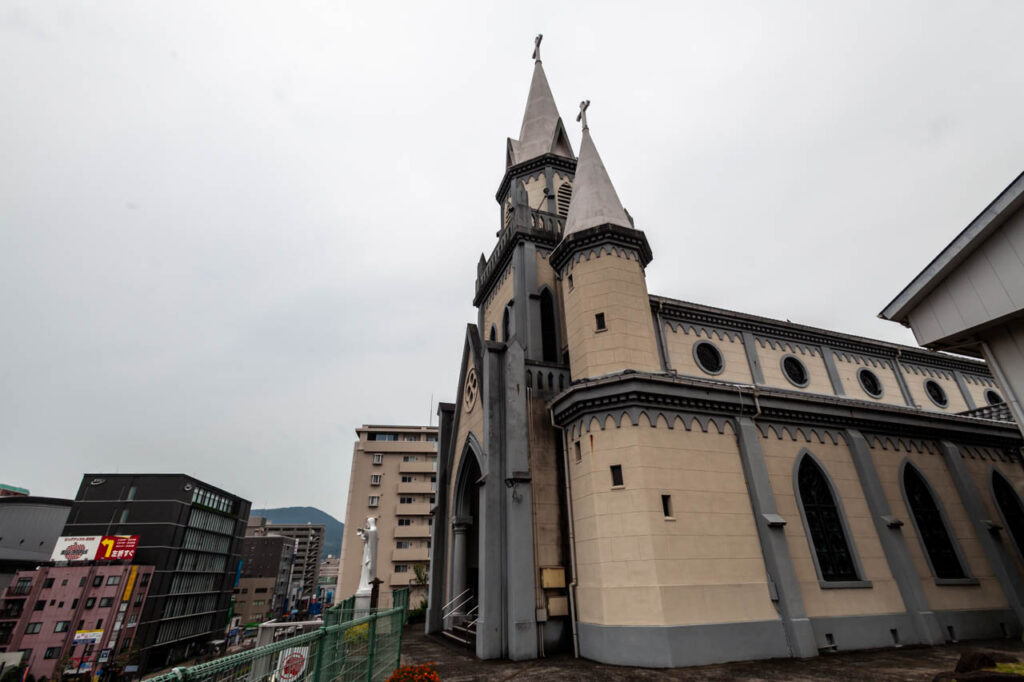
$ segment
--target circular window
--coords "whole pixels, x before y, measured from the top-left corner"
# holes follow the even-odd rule
[[[724,369],[724,359],[718,348],[711,343],[706,341],[700,341],[694,345],[693,352],[696,361],[701,370],[710,375],[716,375],[721,373]]]
[[[870,396],[874,398],[880,398],[883,394],[883,388],[877,375],[869,369],[861,368],[858,372],[858,380],[863,390]]]
[[[1002,404],[1004,401],[1002,397],[995,391],[990,389],[985,391],[985,398],[989,405],[995,405]]]
[[[809,382],[809,374],[803,362],[793,355],[788,355],[782,358],[782,366],[783,372],[788,380],[795,385],[799,387],[806,387]]]
[[[475,405],[479,391],[478,376],[475,368],[471,368],[466,376],[464,392],[464,404],[466,412],[471,412]]]
[[[948,404],[948,398],[943,388],[935,381],[931,379],[925,380],[925,389],[930,399],[939,407],[946,407]]]

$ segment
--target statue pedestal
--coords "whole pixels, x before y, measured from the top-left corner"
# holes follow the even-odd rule
[[[358,612],[359,611],[365,612],[362,614],[358,614],[356,617],[363,615],[371,608],[371,592],[367,591],[364,593],[358,591],[355,595],[354,609]]]

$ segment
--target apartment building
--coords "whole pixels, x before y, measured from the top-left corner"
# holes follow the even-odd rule
[[[321,557],[323,550],[325,527],[321,524],[278,524],[268,523],[263,517],[249,517],[246,533],[250,537],[269,536],[280,536],[296,540],[292,579],[298,586],[298,592],[290,607],[306,612],[312,603],[316,602]]]
[[[296,540],[278,535],[252,536],[244,538],[241,551],[242,565],[240,579],[234,590],[233,627],[258,624],[286,614],[291,607],[290,598]]]
[[[426,597],[426,579],[430,550],[431,516],[436,484],[437,428],[429,426],[364,425],[356,430],[358,437],[353,451],[345,530],[341,553],[341,567],[335,599],[339,600],[355,593],[359,583],[363,543],[355,531],[365,525],[367,517],[375,517],[378,531],[377,575],[382,580],[381,593],[405,586],[412,587],[411,604],[415,606]],[[417,577],[416,565],[423,565],[422,580]]]

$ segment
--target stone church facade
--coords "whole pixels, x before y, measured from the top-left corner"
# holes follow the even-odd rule
[[[806,657],[837,650],[1020,635],[1024,616],[1024,480],[1019,435],[983,362],[650,295],[644,278],[653,250],[620,202],[588,129],[584,106],[581,151],[574,155],[538,57],[519,139],[507,141],[505,174],[498,189],[499,239],[489,257],[480,256],[474,301],[478,319],[466,329],[457,403],[441,405],[427,631],[448,631],[471,643],[480,658],[531,659],[560,648],[609,664],[669,667],[772,657]]]

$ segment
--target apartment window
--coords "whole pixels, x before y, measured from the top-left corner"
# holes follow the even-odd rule
[[[137,620],[137,614],[134,613],[128,616],[127,626],[132,626],[136,624]]]
[[[45,650],[44,659],[55,659],[60,655],[61,647],[49,647]]]
[[[56,633],[69,631],[70,621],[59,621],[55,624],[54,631]]]
[[[84,587],[86,584],[87,579],[86,577],[82,577],[80,580],[79,587]]]
[[[411,542],[407,541],[396,541],[396,549],[406,549],[411,548]]]
[[[42,586],[44,589],[51,588],[53,587],[55,580],[52,578],[49,578],[45,579]]]
[[[252,606],[256,607],[265,605],[265,600],[255,600],[252,602]]]
[[[418,457],[413,455],[404,455],[402,461],[405,462],[414,462],[418,461]]]
[[[607,329],[605,319],[604,313],[597,313],[595,316],[596,331],[602,331]]]
[[[400,481],[404,483],[408,483],[413,482],[414,478],[410,475],[402,475],[400,479]]]
[[[382,475],[378,474],[371,474],[370,481],[371,485],[376,486],[380,486],[381,482]]]
[[[612,482],[612,487],[619,487],[623,486],[623,478],[622,469],[621,465],[611,465],[610,470]]]
[[[75,598],[72,602],[71,606],[72,610],[77,608],[79,603],[79,599]]]
[[[398,520],[398,526],[410,526],[412,525],[411,520],[412,519],[403,518]]]
[[[40,622],[30,622],[26,627],[25,634],[28,635],[33,634],[37,634],[41,631],[42,623]]]
[[[40,611],[44,609],[46,605],[46,600],[39,600],[35,602],[34,610],[36,611]]]
[[[673,515],[671,495],[661,495],[661,500],[664,518],[674,518]]]
[[[397,441],[398,439],[397,435],[393,433],[369,433],[368,436],[368,440],[375,441]]]
[[[379,506],[379,500],[380,500],[379,496],[369,496],[368,505],[370,507],[375,507]]]
[[[402,504],[411,504],[414,502],[414,498],[409,496],[404,496],[399,498],[399,503]]]
[[[96,623],[95,628],[96,630],[102,629],[104,620],[102,619],[98,619]]]
[[[68,584],[68,580],[67,579],[63,579],[61,584],[62,586],[66,586]]]
[[[259,594],[268,592],[268,588],[255,588],[253,593]]]
[[[401,573],[408,572],[408,565],[404,564],[395,564],[394,569],[394,573]]]
[[[418,441],[418,437],[413,435],[409,435],[405,436],[404,440],[408,442],[413,442]]]
[[[119,585],[121,582],[121,575],[112,575],[107,578],[106,585],[110,586],[113,585]]]
[[[103,582],[103,576],[99,575],[98,575],[93,578],[92,584],[95,588],[96,587],[102,586]]]
[[[376,465],[378,465],[382,464],[383,458],[383,454],[379,453],[376,453],[372,455],[373,458],[372,463]]]
[[[437,436],[432,434],[426,436],[426,441],[429,442],[437,442]]]
[[[113,601],[111,597],[102,597],[99,602],[100,607],[109,607],[112,605]]]
[[[150,577],[150,573],[145,573],[147,574],[142,575],[140,582],[140,586],[144,586],[148,585]]]
[[[94,608],[96,600],[94,597],[90,597],[86,600],[84,608],[86,609],[90,609]]]

